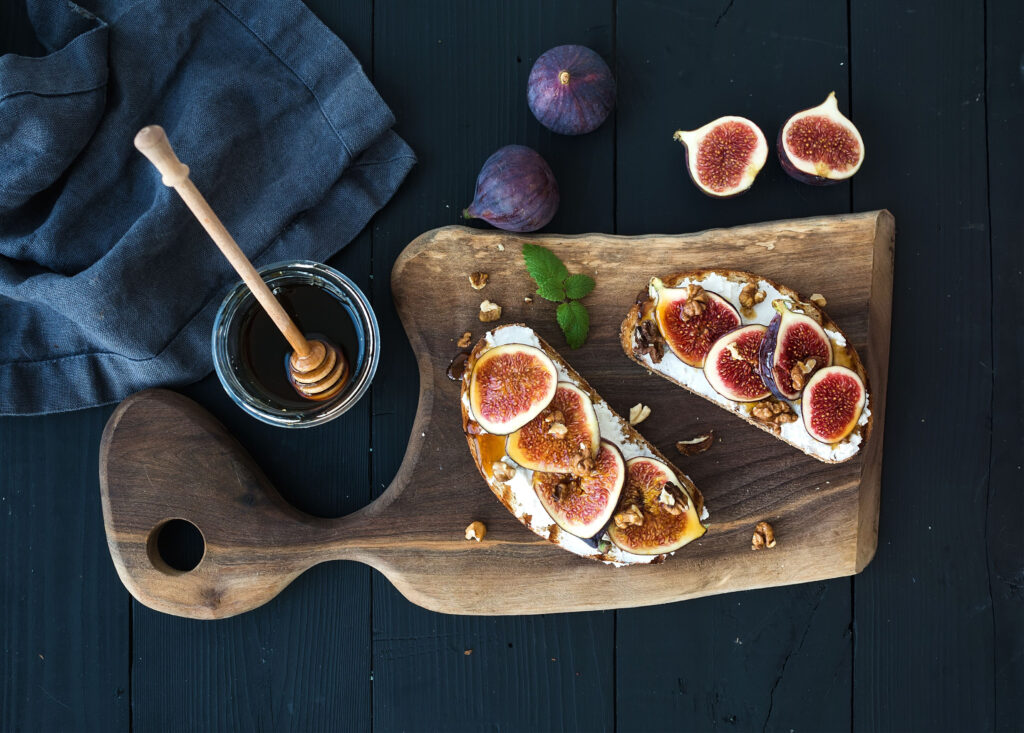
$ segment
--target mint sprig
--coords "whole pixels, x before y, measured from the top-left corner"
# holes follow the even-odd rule
[[[593,278],[583,274],[570,274],[564,263],[550,250],[542,246],[526,243],[522,249],[527,271],[537,285],[537,294],[545,299],[559,304],[556,311],[556,318],[566,338],[568,345],[573,349],[579,348],[584,343],[589,331],[589,314],[585,306],[578,301],[588,295],[596,287]]]

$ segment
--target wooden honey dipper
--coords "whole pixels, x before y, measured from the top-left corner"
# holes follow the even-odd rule
[[[284,309],[189,177],[189,168],[179,160],[172,148],[163,128],[158,125],[150,125],[140,130],[135,137],[133,145],[161,172],[163,185],[174,188],[287,340],[293,349],[288,358],[289,380],[300,395],[311,400],[326,400],[338,394],[348,380],[349,372],[347,361],[341,351],[333,344],[317,339],[307,339]]]

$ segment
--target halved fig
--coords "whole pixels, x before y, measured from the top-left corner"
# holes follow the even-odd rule
[[[742,117],[726,116],[717,119],[696,130],[690,131],[677,130],[672,137],[683,144],[686,150],[688,172],[692,180],[702,192],[713,197],[730,197],[748,190],[766,161],[769,147],[762,132],[752,121]]]
[[[753,324],[735,329],[723,335],[712,346],[704,363],[704,373],[713,389],[728,399],[740,402],[750,402],[765,399],[771,394],[761,377],[758,363],[760,347],[768,327],[758,324]]]
[[[532,346],[520,344],[506,344],[489,349],[477,358],[471,377],[469,390],[470,406],[474,418],[486,432],[498,435],[510,434],[537,417],[551,402],[555,394],[558,376],[554,363],[543,351]]]
[[[741,325],[740,315],[730,303],[720,296],[697,285],[691,285],[680,288],[667,288],[659,278],[652,278],[651,287],[655,292],[655,320],[662,335],[673,353],[686,364],[701,368],[712,345],[721,335]]]
[[[671,468],[660,460],[647,457],[636,457],[626,462],[626,481],[608,529],[610,540],[620,548],[633,554],[652,555],[672,552],[706,533],[706,528],[700,521],[698,510],[692,498]]]
[[[810,379],[804,390],[801,407],[805,427],[812,437],[824,443],[836,443],[849,436],[858,423],[866,401],[866,390],[863,382],[856,372],[841,366],[832,366],[817,371]]]
[[[804,386],[815,371],[831,365],[833,356],[831,342],[821,325],[811,317],[792,311],[788,301],[780,299],[771,303],[777,312],[769,324],[760,346],[759,357],[760,372],[764,383],[777,398],[788,400],[794,400],[799,398]]]
[[[600,441],[598,420],[592,403],[588,395],[570,382],[559,382],[552,401],[536,417],[506,439],[506,453],[519,465],[530,470],[551,473],[569,473],[580,475],[593,469],[594,459],[597,455]]]
[[[831,92],[823,104],[799,112],[790,117],[780,130],[777,143],[778,155],[783,168],[791,177],[802,182],[817,185],[833,184],[851,177],[858,171],[863,162],[865,154],[864,144],[859,132],[852,122],[839,111],[835,92]]]
[[[545,509],[560,528],[573,535],[583,538],[593,537],[607,524],[618,502],[626,475],[625,463],[619,448],[607,440],[601,440],[594,468],[588,476],[535,472],[533,476],[533,488]]]

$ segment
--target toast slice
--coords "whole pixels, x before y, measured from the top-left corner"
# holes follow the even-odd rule
[[[653,278],[639,295],[621,325],[620,336],[622,348],[628,357],[648,370],[714,403],[818,460],[827,463],[840,463],[851,459],[858,453],[870,434],[871,426],[870,394],[866,371],[857,353],[841,330],[822,308],[806,299],[790,288],[752,273],[727,269],[701,269],[674,273],[660,278]],[[752,402],[735,401],[719,393],[710,383],[702,368],[688,364],[667,346],[655,313],[659,286],[683,289],[694,285],[725,300],[739,313],[742,327],[756,323],[767,327],[776,314],[775,301],[782,301],[792,312],[808,316],[822,327],[831,344],[833,365],[848,368],[860,378],[864,388],[864,405],[851,433],[836,443],[827,443],[814,438],[805,423],[801,399],[782,399],[772,396]],[[739,299],[745,288],[745,306]],[[750,303],[752,294],[757,296],[757,302]],[[815,373],[807,374],[808,382]]]
[[[506,436],[487,433],[474,418],[470,390],[472,375],[478,359],[490,349],[508,344],[520,344],[540,349],[556,366],[559,384],[569,382],[589,397],[596,415],[602,441],[611,441],[620,450],[624,461],[640,457],[653,458],[667,465],[678,480],[677,486],[685,495],[684,505],[687,519],[684,544],[703,535],[706,530],[707,513],[702,495],[690,478],[673,465],[605,402],[581,376],[547,343],[528,327],[520,324],[510,324],[498,327],[484,335],[469,354],[461,380],[461,408],[463,428],[470,451],[480,473],[493,493],[518,520],[537,535],[579,556],[618,566],[664,561],[666,554],[639,554],[625,551],[611,541],[607,525],[590,538],[581,538],[571,534],[558,525],[545,508],[534,489],[534,472],[517,464],[506,452]],[[506,474],[505,480],[498,480],[494,474],[496,464],[499,472]]]

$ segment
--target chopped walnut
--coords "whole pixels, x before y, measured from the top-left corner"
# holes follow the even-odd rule
[[[474,290],[481,290],[486,285],[489,278],[488,273],[478,271],[472,273],[469,277],[469,279],[471,286]]]
[[[567,427],[561,422],[552,422],[548,428],[546,434],[557,439],[564,439],[568,433]]]
[[[465,536],[466,540],[475,540],[479,542],[483,539],[487,531],[486,526],[481,521],[474,521],[465,529]]]
[[[634,337],[636,345],[634,353],[638,356],[645,354],[649,355],[653,363],[659,363],[664,355],[664,342],[654,322],[650,320],[645,320],[638,325],[634,331]]]
[[[494,479],[499,482],[506,482],[512,480],[516,474],[516,469],[503,461],[495,461],[491,467],[491,472]]]
[[[484,300],[480,305],[479,318],[480,322],[492,322],[497,320],[501,317],[502,311],[502,307],[488,300]]]
[[[668,482],[663,486],[659,495],[658,500],[665,512],[676,517],[688,509],[688,503],[682,496],[682,501],[677,500],[676,493],[680,493],[678,488]]]
[[[751,308],[756,304],[765,300],[766,293],[758,288],[757,284],[753,283],[747,283],[741,290],[739,296],[740,305],[746,308]]]
[[[529,304],[533,302],[533,298],[529,296],[524,296],[524,299],[523,297],[524,302]]]
[[[690,456],[699,454],[705,452],[713,445],[714,435],[714,430],[709,430],[707,434],[699,435],[690,439],[677,441],[676,446],[677,450],[683,455]]]
[[[457,342],[457,346],[461,348],[466,348],[471,344],[472,340],[472,333],[469,331],[465,331],[462,335]]]
[[[590,476],[596,466],[596,464],[590,452],[589,446],[585,443],[580,442],[580,451],[573,457],[572,467],[574,473],[579,476]]]
[[[557,422],[564,423],[565,419],[562,411],[555,409],[546,413],[542,419],[542,422],[546,425]]]
[[[817,363],[815,358],[810,358],[805,361],[797,361],[790,371],[790,379],[795,390],[800,390],[806,385],[806,375],[810,373],[815,367]]]
[[[761,521],[756,526],[752,538],[751,550],[757,550],[774,548],[776,545],[776,541],[772,525],[765,521]]]
[[[827,301],[825,297],[819,293],[814,293],[809,297],[809,301],[821,308],[823,308],[827,305]]]
[[[776,425],[781,425],[786,423],[795,422],[798,418],[788,403],[774,399],[770,399],[759,402],[751,409],[751,415],[760,421]]]
[[[628,508],[614,516],[614,522],[618,528],[623,529],[632,525],[641,526],[643,523],[643,514],[636,504],[632,504]]]
[[[699,315],[705,310],[708,300],[708,295],[700,285],[692,284],[686,287],[686,301],[682,311],[681,319],[684,321]]]
[[[642,422],[647,419],[651,413],[651,408],[648,406],[641,403],[638,403],[630,408],[629,417],[629,424],[634,426]]]

